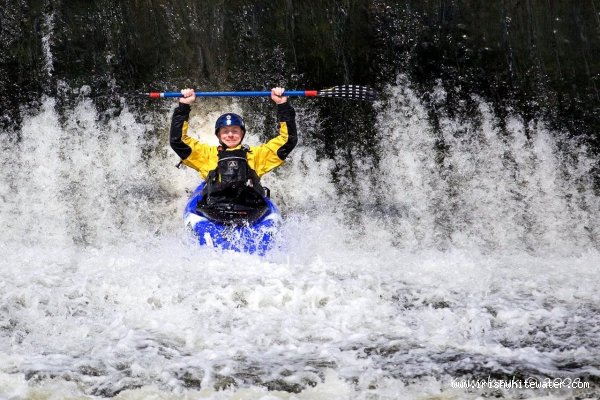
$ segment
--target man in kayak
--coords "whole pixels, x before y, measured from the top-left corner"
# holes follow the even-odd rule
[[[265,191],[260,182],[260,178],[266,173],[283,164],[285,159],[297,144],[297,133],[295,119],[295,112],[283,94],[285,89],[277,87],[271,90],[271,98],[277,105],[277,114],[279,126],[279,135],[265,143],[255,147],[251,147],[242,143],[246,130],[242,117],[233,113],[222,114],[217,120],[215,126],[215,133],[219,140],[220,146],[212,146],[188,136],[188,122],[191,106],[196,97],[193,89],[184,89],[178,105],[173,115],[170,133],[170,145],[181,159],[183,164],[197,170],[206,183],[202,193],[203,198],[198,207],[198,211],[211,219],[221,222],[228,222],[240,220],[254,221],[266,212]]]

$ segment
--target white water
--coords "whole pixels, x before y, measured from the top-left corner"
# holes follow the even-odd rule
[[[330,175],[336,163],[347,165],[347,160],[318,160],[313,149],[299,145],[286,165],[265,179],[287,216],[276,249],[264,257],[199,248],[186,241],[180,215],[190,190],[199,182],[195,171],[173,169],[178,160],[167,144],[169,114],[142,124],[127,109],[102,125],[84,87],[79,102],[61,122],[53,99],[45,99],[41,110],[31,112],[21,130],[23,141],[2,132],[0,279],[0,399],[112,397],[127,399],[157,398],[370,399],[422,398],[441,399],[476,398],[485,391],[452,388],[452,380],[466,376],[581,378],[591,389],[516,389],[500,391],[508,398],[567,398],[573,394],[595,396],[600,369],[600,296],[596,288],[599,275],[599,200],[592,190],[589,173],[593,162],[578,145],[566,146],[564,135],[511,116],[503,133],[489,105],[481,101],[479,118],[455,121],[441,114],[443,140],[450,146],[445,158],[436,163],[435,142],[439,135],[429,126],[426,110],[405,79],[389,89],[390,101],[379,106],[380,168],[367,156],[355,157],[353,167],[363,179],[341,196]],[[221,104],[209,103],[191,119],[192,131],[209,131]],[[298,106],[301,138],[318,122],[307,107]],[[250,127],[249,143],[258,142],[259,127]],[[357,199],[363,213],[344,212]]]

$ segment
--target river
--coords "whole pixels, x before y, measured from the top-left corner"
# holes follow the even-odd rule
[[[175,100],[165,100],[158,104],[114,91],[108,106],[96,97],[107,88],[58,79],[55,48],[43,47],[39,66],[52,85],[33,102],[22,101],[18,110],[20,122],[2,130],[0,193],[0,399],[112,398],[125,399],[473,399],[485,397],[570,399],[600,396],[600,296],[596,287],[600,276],[600,200],[595,179],[598,162],[585,140],[543,118],[530,119],[517,109],[500,114],[496,104],[475,92],[461,103],[452,104],[455,88],[440,80],[426,91],[410,77],[398,71],[393,80],[378,85],[382,98],[370,106],[329,99],[291,99],[297,113],[300,141],[285,165],[263,179],[285,216],[273,249],[263,256],[199,247],[185,235],[181,211],[200,178],[194,170],[174,168],[179,160],[168,146],[168,127]],[[274,105],[267,100],[198,100],[191,115],[190,131],[203,140],[214,141],[213,122],[224,111],[240,112],[247,118],[247,142],[254,145],[275,134]],[[55,21],[49,12],[41,28],[51,43]],[[361,115],[360,124],[341,113],[354,110]],[[347,119],[353,124],[353,131],[331,122]],[[8,111],[2,121],[17,121]]]

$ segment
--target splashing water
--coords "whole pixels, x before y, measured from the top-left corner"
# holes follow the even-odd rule
[[[564,134],[549,131],[543,123],[531,124],[514,115],[501,122],[490,106],[480,99],[477,118],[453,118],[440,111],[440,129],[431,127],[426,106],[402,77],[378,108],[379,159],[323,160],[309,147],[298,146],[285,166],[266,178],[286,216],[276,249],[264,257],[199,248],[186,241],[180,215],[189,193],[199,181],[196,173],[171,168],[177,161],[166,141],[166,127],[158,138],[148,134],[158,126],[167,126],[168,114],[157,122],[142,122],[125,105],[122,113],[103,124],[86,95],[61,119],[53,98],[45,99],[41,108],[30,112],[20,131],[21,138],[2,132],[1,223],[0,302],[0,397],[19,398],[100,396],[126,398],[298,398],[302,399],[369,398],[474,398],[494,388],[466,390],[452,385],[458,379],[491,377],[500,380],[552,377],[583,380],[590,388],[495,389],[508,398],[564,397],[597,393],[600,370],[598,292],[598,200],[589,177],[594,163],[583,147],[569,144]],[[354,188],[334,183],[331,173],[336,163],[349,163],[363,177]],[[192,132],[212,123],[212,109],[193,115]],[[363,213],[348,223],[347,203],[362,204]],[[309,108],[299,107],[300,130],[313,117]],[[434,94],[442,100],[445,94],[439,87]],[[259,141],[250,130],[248,141]]]

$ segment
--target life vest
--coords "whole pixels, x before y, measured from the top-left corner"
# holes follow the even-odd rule
[[[260,179],[254,170],[250,168],[246,158],[250,148],[244,145],[239,149],[227,151],[219,147],[217,168],[209,172],[202,194],[203,198],[198,205],[198,211],[212,219],[224,222],[240,219],[253,221],[261,217],[267,211],[267,204],[265,200],[265,190],[260,183]]]

